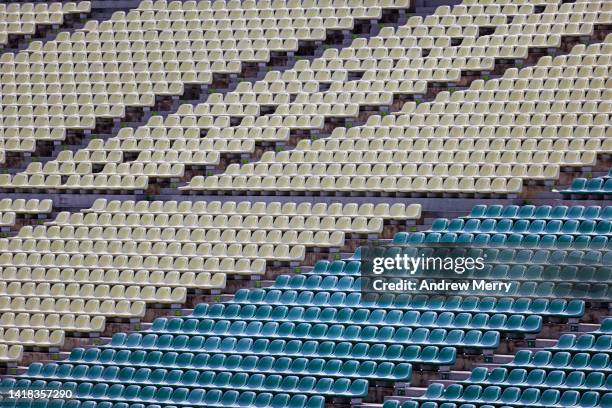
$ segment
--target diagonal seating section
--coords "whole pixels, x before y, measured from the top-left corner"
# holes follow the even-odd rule
[[[97,333],[104,331],[105,321],[116,317],[139,318],[144,316],[146,303],[176,305],[186,303],[188,290],[205,290],[217,292],[225,287],[227,277],[266,274],[266,263],[292,265],[304,261],[307,251],[315,247],[333,252],[344,246],[346,236],[373,235],[382,234],[385,220],[412,222],[420,218],[420,205],[326,204],[265,202],[113,201],[98,199],[91,209],[78,213],[60,212],[55,220],[43,225],[23,227],[16,237],[0,240],[0,311],[0,344],[34,347],[62,347],[66,332]]]
[[[241,408],[481,408],[550,407],[607,408],[612,406],[612,208],[606,201],[611,190],[610,151],[612,4],[609,0],[140,0],[93,5],[104,21],[90,21],[77,30],[74,13],[89,12],[90,2],[0,4],[0,44],[20,49],[19,33],[41,37],[24,51],[0,53],[0,408]],[[483,260],[481,268],[418,265],[400,267],[400,259]],[[67,397],[7,398],[6,390],[57,390]],[[402,284],[379,289],[372,282],[382,277]],[[385,263],[382,276],[372,269],[372,255]],[[67,17],[55,40],[48,36],[62,17]]]
[[[610,106],[605,95],[610,47],[610,36],[605,43],[589,46],[577,45],[568,56],[543,57],[534,68],[508,69],[502,78],[488,81],[474,81],[467,91],[441,92],[432,103],[407,102],[399,114],[371,116],[365,126],[350,128],[335,128],[329,140],[301,141],[295,151],[265,152],[259,163],[228,166],[224,175],[193,178],[185,190],[191,191],[264,190],[277,191],[330,192],[341,194],[356,191],[385,194],[433,195],[438,196],[461,195],[517,194],[521,192],[523,179],[536,180],[557,179],[562,166],[586,166],[594,164],[598,152],[607,152],[610,147],[605,132]]]
[[[612,331],[609,330],[612,319],[606,319],[599,330],[592,333],[579,335],[569,334],[563,335],[551,350],[531,351],[522,350],[517,352],[512,362],[490,369],[479,367],[473,370],[468,379],[446,387],[438,383],[430,384],[423,396],[401,403],[392,399],[385,401],[382,408],[418,408],[459,407],[466,408],[502,405],[512,407],[537,406],[560,407],[578,406],[583,407],[608,407],[612,402],[612,393],[609,392],[612,379],[610,364],[612,352]]]
[[[585,22],[576,26],[560,22],[553,35],[525,34],[520,46],[495,45],[517,42],[513,31],[522,29],[524,25],[544,27],[531,19],[534,5],[517,8],[510,5],[483,8],[479,6],[442,8],[429,21],[416,18],[397,30],[383,28],[380,35],[369,40],[356,39],[351,46],[338,52],[330,49],[314,61],[299,61],[292,70],[268,72],[262,82],[239,84],[234,93],[211,95],[206,103],[195,106],[183,104],[176,113],[165,118],[153,116],[144,128],[121,130],[117,136],[105,142],[94,140],[88,147],[73,154],[66,152],[48,167],[35,164],[16,176],[0,178],[0,186],[11,189],[74,191],[147,190],[149,178],[177,180],[191,178],[190,167],[214,167],[220,163],[219,153],[246,153],[255,151],[255,142],[286,142],[292,133],[319,134],[329,121],[356,118],[362,108],[391,105],[395,96],[407,95],[417,97],[426,93],[429,86],[460,81],[462,71],[485,71],[493,69],[495,59],[527,59],[529,49],[540,47],[544,38],[558,48],[561,36],[589,35],[597,24],[605,24],[610,14],[604,2],[603,3],[549,4],[544,11],[551,17],[560,12],[573,20]],[[377,158],[380,154],[360,152],[361,146],[334,153],[333,147],[321,157],[305,143],[308,155],[287,164],[268,153],[261,164],[231,165],[223,176],[194,177],[186,191],[242,191],[378,191],[381,185],[391,192],[406,190],[402,187],[414,176],[424,192],[443,191],[440,176],[447,176],[445,191],[481,191],[485,193],[517,193],[522,178],[548,179],[557,177],[559,164],[575,165],[592,161],[592,152],[601,142],[594,140],[587,143],[582,155],[551,153],[554,157],[496,159],[501,171],[486,166],[482,173],[462,161],[441,162],[434,174],[430,164],[415,167],[426,159],[412,156],[399,159],[407,169],[387,169],[390,158]],[[506,12],[499,34],[478,37],[478,27],[490,27],[502,11]],[[598,108],[594,101],[587,106],[581,125],[594,126],[605,120],[604,116],[591,117]],[[597,100],[599,78],[607,68],[597,67],[588,75],[594,75],[592,97]],[[607,58],[607,49],[577,47],[577,55],[603,53]],[[536,106],[529,100],[523,113],[516,107],[520,122]],[[449,188],[463,172],[465,165],[467,178],[460,188]],[[331,134],[344,139],[344,132],[354,135],[352,129],[339,128]],[[581,63],[569,58],[567,88],[575,64]],[[366,161],[360,168],[345,163],[348,159]],[[441,31],[434,29],[441,20],[451,24]],[[441,51],[448,46],[459,53],[447,56]],[[348,80],[351,73],[363,74],[361,80]],[[465,45],[450,46],[454,38],[462,39]],[[412,116],[415,104],[408,104],[406,116]],[[263,107],[273,108],[273,115],[261,114]],[[434,182],[440,188],[432,189],[427,185],[433,175]],[[505,116],[500,124],[501,131],[508,130]],[[136,156],[136,160],[125,160],[126,151]],[[569,148],[561,146],[541,146],[548,150]],[[402,178],[400,189],[390,181]],[[483,180],[469,188],[479,174]],[[551,66],[551,59],[543,61],[543,67]],[[542,106],[541,116],[552,107]],[[553,110],[565,111],[565,106],[558,105]],[[289,160],[288,151],[278,155]],[[465,122],[465,115],[462,111],[458,120]],[[61,165],[69,165],[64,172],[58,170]],[[574,125],[572,113],[566,122]],[[290,102],[287,93],[297,95]],[[425,38],[420,35],[422,30],[430,34]],[[381,151],[382,156],[390,155],[391,151]],[[388,183],[380,183],[386,174]],[[516,163],[518,170],[506,163]],[[472,116],[482,117],[478,110]],[[430,66],[447,67],[434,70]],[[406,191],[418,193],[420,188]],[[239,121],[239,126],[232,125],[232,121]],[[436,115],[426,115],[434,120]]]
[[[9,231],[16,225],[18,221],[24,218],[40,219],[45,218],[51,214],[52,210],[52,200],[48,199],[38,200],[40,199],[32,199],[28,200],[24,199],[18,199],[14,200],[6,198],[0,200],[0,231]]]
[[[601,199],[608,197],[612,194],[612,170],[610,170],[607,175],[588,179],[584,178],[576,178],[567,189],[557,191],[565,197],[569,197],[573,199],[587,199],[590,197]]]
[[[42,2],[32,3],[26,2],[22,3],[18,2],[5,4],[0,4],[0,47],[8,44],[11,36],[22,35],[32,35],[36,33],[36,29],[42,26],[53,25],[57,26],[62,24],[66,15],[75,14],[88,14],[91,10],[91,1],[81,1],[79,2]]]
[[[186,84],[206,85],[212,82],[214,74],[238,74],[245,62],[268,63],[273,52],[294,52],[298,50],[298,41],[323,41],[330,30],[351,30],[357,20],[374,20],[381,17],[383,9],[404,9],[410,6],[405,0],[333,1],[316,2],[310,1],[187,1],[143,0],[138,7],[128,12],[115,12],[109,21],[89,21],[81,31],[60,33],[54,41],[33,43],[26,51],[16,54],[5,54],[0,58],[3,98],[1,111],[3,122],[3,152],[33,152],[37,141],[63,141],[69,131],[89,131],[95,128],[97,119],[122,119],[130,108],[151,108],[159,96],[177,96],[183,94]]]
[[[479,206],[474,207],[470,215],[464,218],[434,220],[430,232],[400,233],[394,237],[394,245],[410,245],[404,252],[417,253],[415,246],[444,245],[451,247],[456,244],[467,245],[467,248],[448,248],[447,253],[457,256],[485,257],[486,264],[483,270],[467,272],[467,277],[491,278],[512,283],[509,295],[536,298],[573,298],[603,301],[611,296],[610,288],[612,255],[610,238],[612,234],[611,207],[557,206]]]
[[[351,258],[340,261],[321,261],[304,274],[279,276],[271,287],[238,290],[231,302],[198,305],[190,315],[156,319],[145,331],[129,334],[115,334],[107,345],[72,351],[68,360],[59,363],[31,364],[23,378],[5,381],[4,385],[25,387],[46,386],[72,390],[79,401],[103,404],[107,401],[133,403],[143,400],[152,403],[166,402],[176,405],[219,406],[240,406],[252,404],[292,406],[323,406],[325,399],[366,397],[369,381],[408,382],[414,369],[423,370],[454,365],[459,349],[482,353],[495,350],[503,339],[537,334],[547,319],[576,319],[584,314],[585,302],[567,295],[525,294],[518,291],[502,296],[472,294],[461,296],[362,293],[358,250]],[[475,385],[470,382],[483,372],[476,369],[469,381],[445,388],[437,384],[430,386],[422,401],[442,403],[455,397],[465,401],[488,403],[498,400],[511,405],[525,405],[530,399],[560,406],[571,399],[578,401],[581,387],[573,387],[570,394],[546,392],[532,383],[513,383],[506,391],[501,381],[514,370],[540,370],[531,375],[517,371],[511,377],[522,375],[524,379],[570,370],[585,372],[583,376],[572,374],[573,381],[599,370],[609,370],[610,335],[600,330],[580,337],[565,334],[551,351],[521,351],[505,370],[495,369]],[[412,242],[411,234],[426,236],[419,244],[428,242],[426,234],[437,234],[458,221],[514,220],[601,220],[610,210],[606,208],[566,208],[477,206],[465,219],[435,221],[430,232],[396,234],[392,243]],[[145,204],[98,201],[88,213],[131,215],[144,209]],[[235,203],[225,205],[206,203],[214,213],[241,213]],[[554,278],[542,271],[529,277],[529,282],[548,282]],[[148,203],[147,211],[163,214],[164,205]],[[199,211],[192,203],[190,208],[175,209],[177,213]],[[288,205],[283,213],[305,212]],[[587,394],[581,398],[598,401],[600,397]],[[591,374],[590,385],[601,376]],[[520,279],[508,272],[507,280]]]

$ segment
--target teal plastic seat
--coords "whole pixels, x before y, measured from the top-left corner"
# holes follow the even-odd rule
[[[499,402],[506,404],[512,404],[519,400],[520,394],[521,396],[521,392],[520,388],[516,387],[508,387],[503,390],[503,391],[500,397]]]
[[[583,218],[584,206],[578,205],[579,206],[575,206],[569,207],[566,215],[565,218],[570,219],[579,219]]]
[[[579,232],[579,230],[580,222],[574,219],[572,219],[564,221],[560,231],[563,234],[575,234]],[[576,207],[571,207],[574,208]]]
[[[606,375],[601,372],[592,372],[585,376],[585,374],[579,371],[575,371],[570,373],[566,381],[565,382],[565,386],[569,388],[574,388],[583,387],[589,389],[597,389],[606,386]],[[609,379],[608,382],[612,382],[612,377],[608,376]]]
[[[331,274],[336,274],[334,275],[342,274],[344,269],[346,265],[345,261],[338,260],[333,262],[329,265],[328,272]],[[352,262],[359,262],[357,261],[349,261]]]
[[[412,371],[412,365],[405,363],[394,364],[385,362],[380,364],[379,364],[375,373],[375,376],[379,378],[392,378],[398,381],[410,379]],[[392,372],[390,374],[386,374],[389,368],[392,368]]]
[[[533,213],[533,218],[538,219],[544,219],[549,218],[551,213],[552,207],[548,205],[541,205],[543,206],[538,206],[535,210],[534,215]]]
[[[441,239],[442,235],[441,234],[436,232],[431,232],[433,233],[427,233],[425,238],[424,243],[428,244],[435,243],[439,243]]]
[[[578,403],[578,406],[582,408],[588,408],[597,406],[597,405],[599,398],[599,393],[594,391],[588,391],[584,393],[583,393]]]
[[[530,383],[530,385],[537,385],[544,384],[550,388],[557,388],[561,386],[566,379],[564,371],[559,370],[555,370],[551,371],[546,375],[543,370],[533,370],[538,372],[539,375],[536,382]]]
[[[548,218],[551,219],[556,219],[558,220],[566,218],[567,213],[568,211],[568,207],[563,205],[559,205],[561,206],[557,206],[553,207],[550,213]]]
[[[533,211],[532,208],[534,206],[524,206],[520,207],[516,205],[507,205],[503,210],[501,216],[503,218],[526,218],[530,217]]]
[[[571,193],[579,193],[584,191],[586,187],[587,181],[587,179],[583,178],[577,178],[572,181],[572,182],[569,189]]]
[[[605,220],[611,220],[612,218],[612,206],[606,206],[601,209],[599,216],[600,219]]]
[[[579,400],[579,394],[577,391],[573,390],[568,390],[563,392],[558,400],[557,405],[563,407],[569,407],[576,406]]]
[[[449,232],[458,232],[462,231],[466,222],[462,219],[460,219],[456,218],[449,221],[448,221],[444,231]],[[466,221],[468,222],[472,221],[476,222],[480,221],[476,219],[470,219]]]
[[[517,247],[524,246],[523,241],[523,235],[519,234],[515,234],[513,233],[506,237],[506,245],[510,247]]]
[[[591,348],[597,351],[605,352],[610,350],[611,348],[612,350],[612,336],[610,335],[608,335],[598,336]]]
[[[559,220],[555,219],[556,220],[551,220],[547,222],[544,232],[547,234],[558,234],[563,226],[563,222]]]
[[[562,377],[562,381],[563,387],[568,388],[578,388],[582,387],[585,382],[585,374],[579,371],[575,371],[569,372],[565,377],[565,373],[561,371],[553,371],[556,373],[558,372],[562,374],[558,377]],[[603,375],[602,373],[589,373],[592,374],[601,374],[602,377],[596,379],[593,377],[597,385],[594,385],[593,388],[597,388],[601,385],[600,380],[603,381]],[[556,381],[554,382],[551,381],[552,384],[556,384]]]
[[[603,191],[604,181],[602,178],[594,178],[589,180],[588,180],[584,188],[584,192],[587,193],[598,193]]]
[[[411,245],[418,245],[423,243],[425,238],[425,234],[420,232],[410,233],[407,243]]]
[[[519,243],[524,247],[535,247],[539,246],[540,242],[540,236],[536,234],[527,234],[529,235],[523,235],[522,237],[522,241]]]
[[[593,237],[590,241],[588,248],[592,250],[601,250],[605,249],[609,246],[609,242],[608,237],[607,237],[603,235],[598,235]]]
[[[445,234],[441,235],[438,242],[443,243],[449,244],[454,243],[457,241],[458,237],[456,233],[443,233]],[[465,235],[467,234],[463,234],[461,235]]]
[[[610,361],[610,358],[608,354],[604,353],[598,353],[593,355],[590,359],[588,366],[593,370],[600,370],[606,368]],[[572,367],[574,367],[574,360],[572,360]],[[581,355],[581,357],[583,357],[584,358],[585,357]]]
[[[488,372],[487,368],[483,367],[475,367],[470,374],[469,379],[465,382],[474,383],[482,383],[486,381],[488,376]],[[504,370],[506,369],[501,369]]]
[[[516,219],[511,229],[511,232],[518,234],[522,234],[527,232],[529,228],[530,224],[529,220],[523,219],[518,219],[517,221]]]
[[[464,391],[462,385],[458,384],[450,384],[445,388],[443,393],[440,399],[447,400],[454,400],[459,399]],[[472,387],[471,385],[466,388]],[[465,395],[463,398],[465,399]]]
[[[329,268],[330,264],[330,262],[325,260],[321,260],[317,262],[316,262],[314,267],[313,270],[314,273],[326,273]]]
[[[611,233],[612,229],[612,222],[608,220],[602,220],[597,222],[595,227],[592,232],[593,233],[597,235],[608,235]],[[595,221],[588,221],[592,223]]]
[[[394,235],[393,241],[393,245],[405,245],[408,241],[409,234],[405,232],[399,232]]]
[[[423,396],[423,399],[429,400],[434,399],[436,400],[441,398],[444,392],[444,385],[439,383],[433,383],[428,386]]]
[[[440,218],[433,220],[430,231],[435,232],[441,232],[445,231],[449,223],[448,219]]]
[[[473,218],[484,218],[487,210],[487,205],[477,205],[472,208],[472,209],[470,213],[470,217]]]
[[[479,398],[480,401],[487,403],[488,402],[493,402],[499,400],[499,399],[501,395],[501,388],[498,386],[487,386],[487,387],[483,389],[481,394]]]
[[[601,207],[599,206],[587,206],[589,207],[585,207],[582,216],[583,219],[595,219],[599,218],[600,210],[601,212]]]
[[[560,397],[560,393],[559,390],[553,389],[545,389],[542,393],[540,397],[539,404],[550,406],[554,405],[558,402]]]
[[[503,206],[501,205],[490,205],[487,207],[486,216],[488,218],[500,218],[503,210]]]
[[[462,228],[462,231],[468,233],[474,233],[480,231],[481,223],[482,222],[478,219],[470,219],[465,222],[465,223]]]

